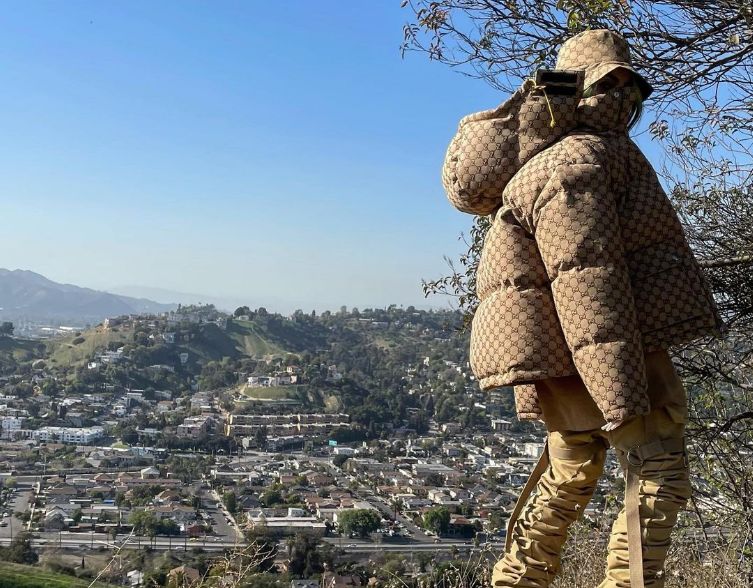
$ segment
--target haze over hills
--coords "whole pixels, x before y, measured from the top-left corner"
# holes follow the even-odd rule
[[[108,291],[114,294],[135,298],[145,298],[159,303],[188,305],[195,304],[212,304],[220,310],[231,312],[240,306],[248,306],[253,308],[265,305],[264,301],[245,298],[226,296],[214,296],[209,294],[191,293],[156,287],[139,285],[117,285],[106,288]]]
[[[7,320],[49,320],[53,319],[85,322],[102,320],[107,317],[135,313],[157,313],[176,309],[176,304],[158,303],[148,299],[124,296],[68,284],[57,283],[29,270],[11,270],[0,268],[0,318]]]

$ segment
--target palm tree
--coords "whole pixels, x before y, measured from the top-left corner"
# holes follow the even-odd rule
[[[399,499],[393,498],[390,502],[390,506],[391,506],[394,512],[394,518],[397,519],[398,515],[398,513],[402,513],[403,503],[401,499]]]

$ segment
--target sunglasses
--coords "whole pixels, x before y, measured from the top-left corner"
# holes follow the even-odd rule
[[[592,86],[594,95],[599,94],[604,94],[613,89],[634,86],[635,82],[634,76],[630,75],[629,77],[619,77],[613,73],[609,73],[602,78]]]

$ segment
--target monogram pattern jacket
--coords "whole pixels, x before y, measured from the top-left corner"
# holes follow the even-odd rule
[[[494,220],[486,236],[477,276],[477,292],[480,303],[472,323],[471,365],[483,389],[514,384],[518,417],[528,419],[540,417],[534,382],[548,378],[578,374],[607,421],[621,420],[649,412],[644,353],[719,332],[720,322],[711,293],[687,243],[681,224],[648,161],[628,136],[626,129],[634,88],[619,89],[587,99],[551,98],[546,106],[531,88],[523,88],[500,108],[464,118],[448,150],[442,180],[452,205],[470,214],[493,214]]]

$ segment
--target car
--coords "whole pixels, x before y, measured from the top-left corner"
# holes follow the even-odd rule
[[[198,541],[198,537],[191,537],[189,540],[189,541],[194,542]]]
[[[358,547],[358,545],[353,543],[349,544],[347,544],[346,547],[350,548],[354,548]]]
[[[8,526],[8,522],[6,520],[2,520],[1,522],[0,520],[0,527],[6,527]]]
[[[2,514],[3,518],[6,518],[10,516],[8,512],[6,512]]]

